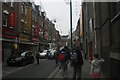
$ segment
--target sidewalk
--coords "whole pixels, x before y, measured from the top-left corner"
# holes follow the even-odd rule
[[[89,76],[90,70],[90,64],[89,60],[84,60],[84,63],[82,67],[82,77],[81,75],[82,79],[85,78],[90,78],[90,74]],[[68,65],[67,78],[72,78],[73,74],[73,68],[72,66],[71,68],[69,63]],[[58,74],[53,78],[62,78],[60,71],[59,69]]]

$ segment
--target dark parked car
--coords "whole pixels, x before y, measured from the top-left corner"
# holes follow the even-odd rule
[[[13,65],[17,66],[29,64],[34,62],[34,56],[32,52],[30,51],[22,51],[22,52],[14,54],[11,55],[7,60],[7,64],[9,65]]]

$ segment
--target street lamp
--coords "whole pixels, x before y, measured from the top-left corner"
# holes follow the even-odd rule
[[[70,27],[71,39],[70,43],[71,41],[71,50],[73,48],[72,35],[72,0],[70,0]],[[68,4],[67,2],[66,4]]]
[[[71,37],[71,50],[73,48],[72,37],[72,0],[70,0],[70,25]]]

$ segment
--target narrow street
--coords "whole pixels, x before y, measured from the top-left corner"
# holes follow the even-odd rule
[[[0,0],[0,58],[0,69],[0,79],[6,80],[8,79],[12,80],[27,79],[55,79],[72,78],[85,80],[93,78],[101,78],[107,80],[120,80],[120,0],[24,0]],[[66,74],[65,69],[69,69]],[[60,66],[58,65],[55,64],[60,63]],[[68,68],[66,67],[68,63]],[[40,59],[40,64],[39,62]]]

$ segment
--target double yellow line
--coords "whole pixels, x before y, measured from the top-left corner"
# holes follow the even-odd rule
[[[59,67],[58,67],[47,77],[48,79],[53,78],[53,77],[55,74],[59,69]]]

